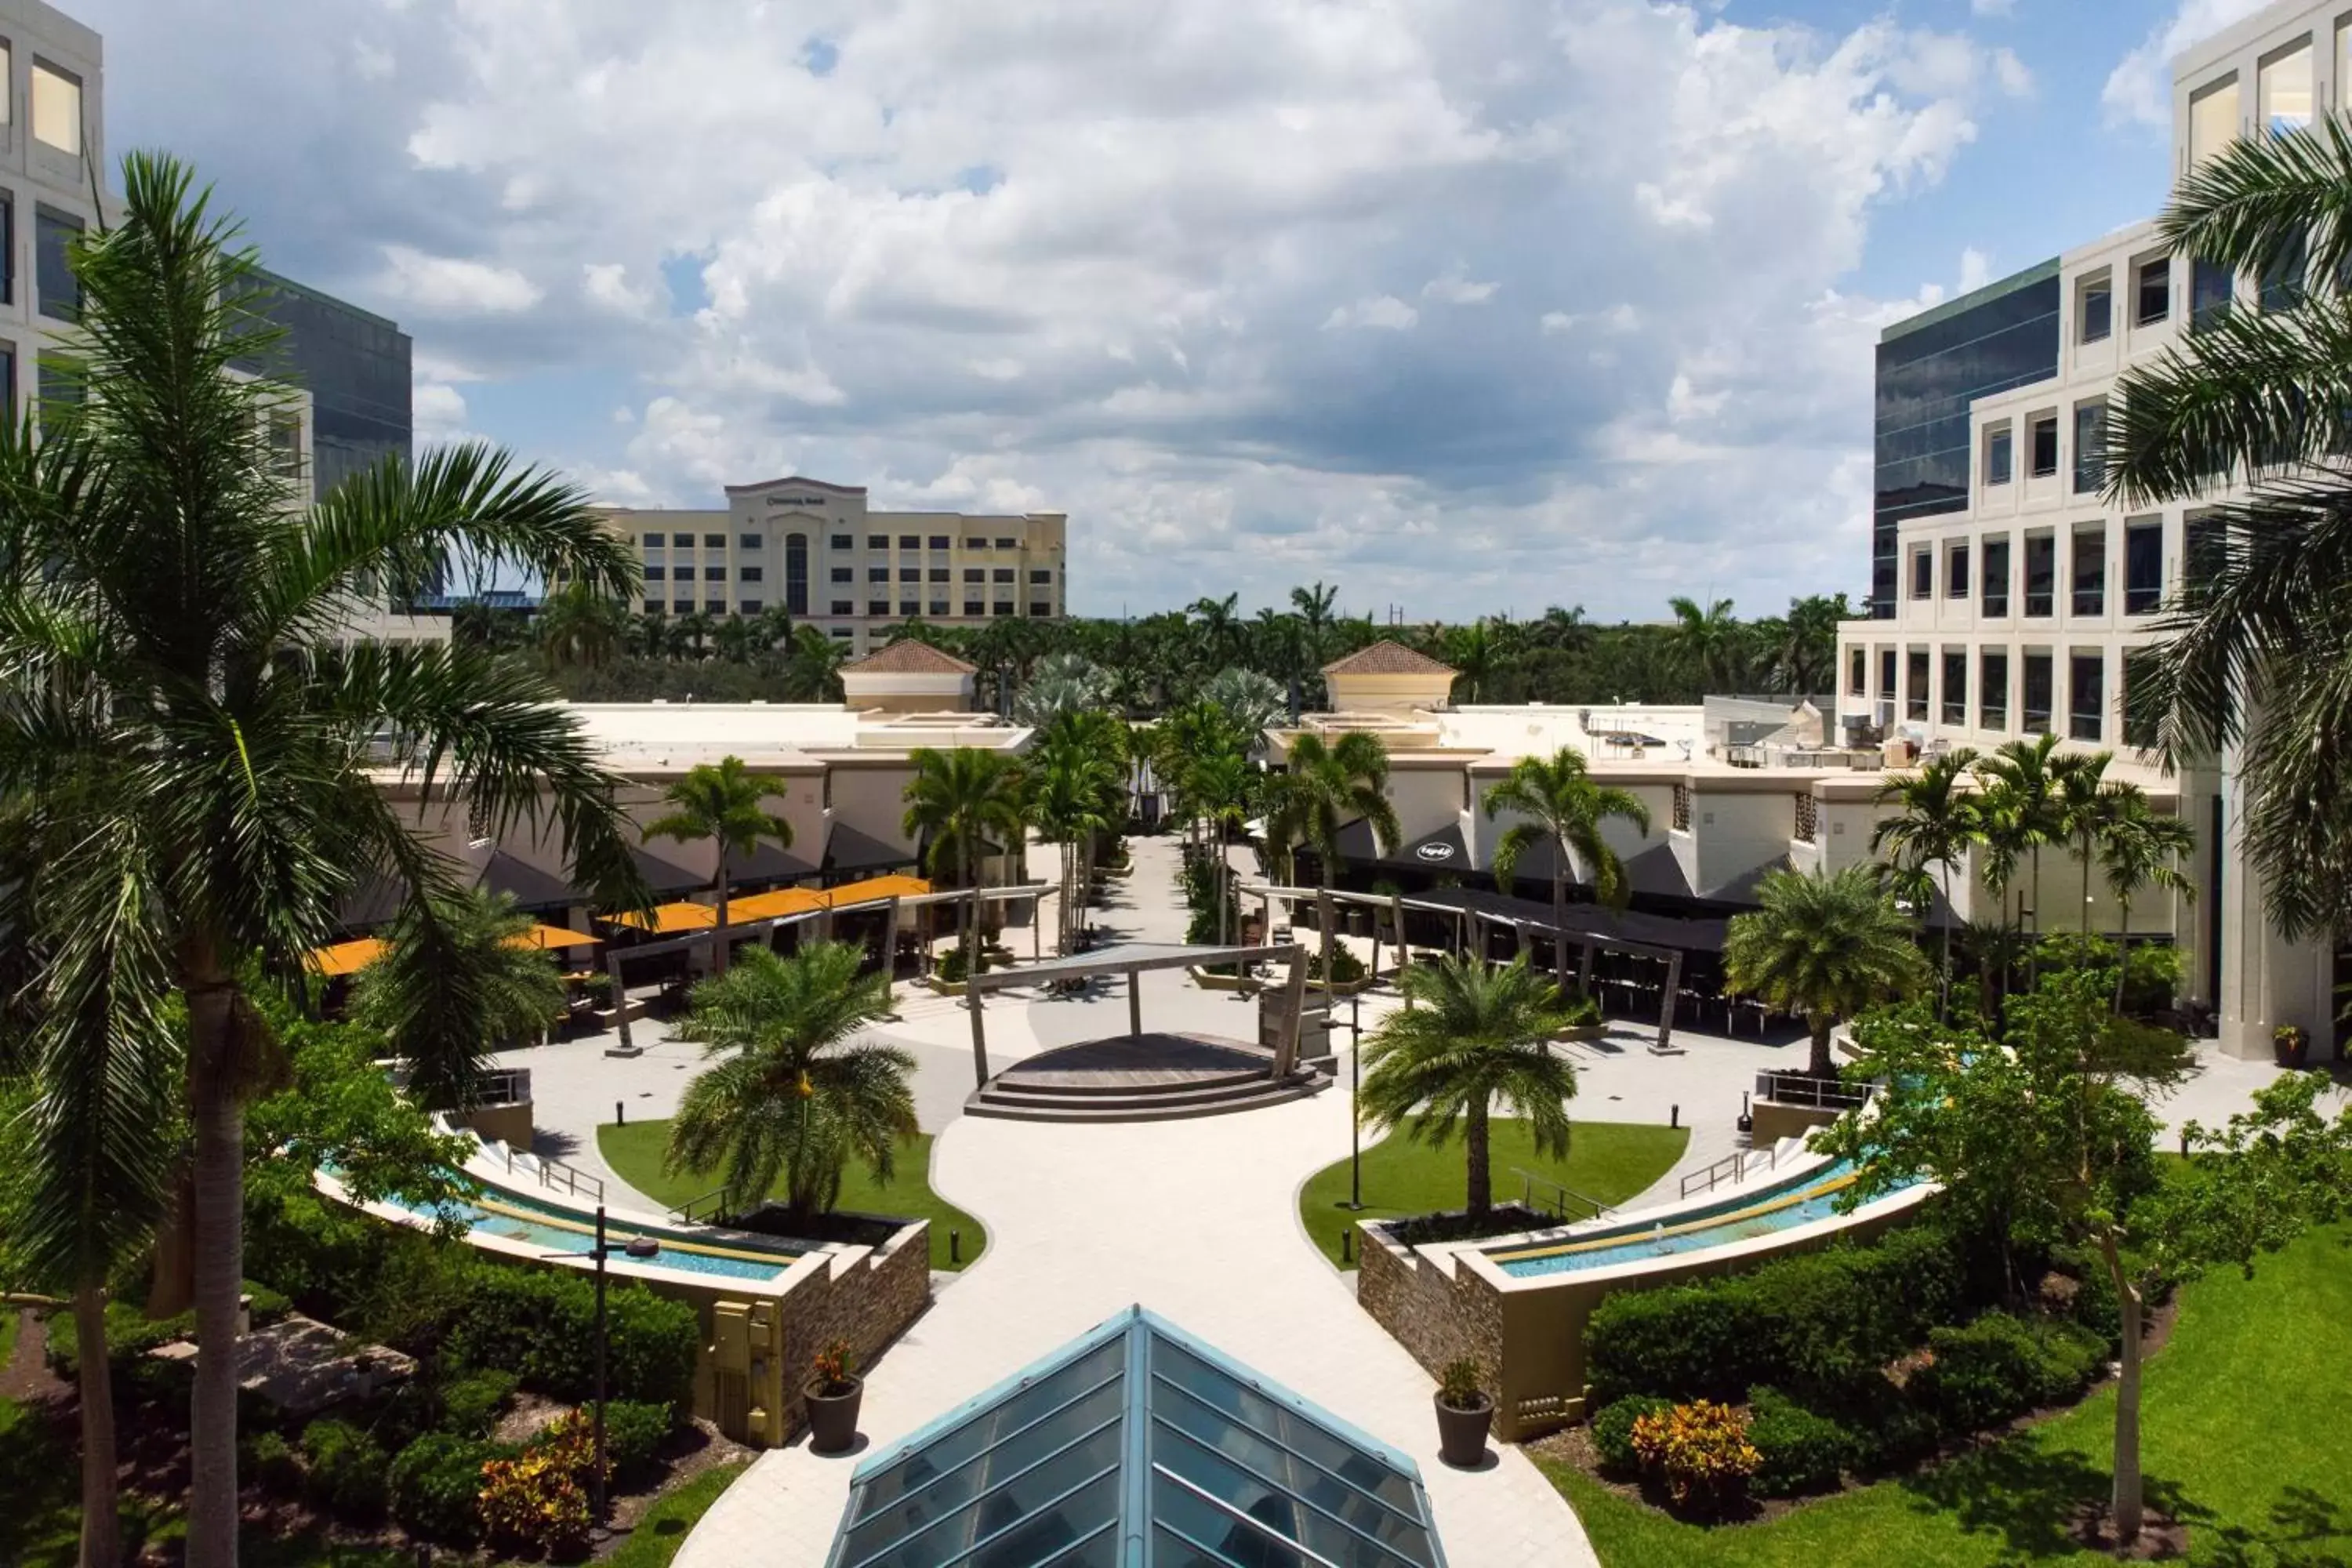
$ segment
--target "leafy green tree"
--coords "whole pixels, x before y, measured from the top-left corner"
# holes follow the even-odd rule
[[[919,747],[909,755],[915,771],[904,792],[903,834],[928,845],[927,860],[933,878],[953,877],[956,887],[974,890],[981,885],[975,868],[980,857],[992,841],[1010,847],[1020,845],[1024,829],[1024,787],[1017,764],[1001,752],[960,746],[947,751]],[[959,906],[959,949],[966,976],[976,974],[977,900],[967,898]]]
[[[454,874],[370,776],[387,736],[427,790],[503,833],[541,814],[553,816],[583,883],[620,902],[638,890],[612,795],[619,785],[532,667],[469,644],[342,647],[349,605],[371,583],[402,599],[453,557],[465,570],[585,581],[617,595],[635,584],[636,566],[579,492],[473,445],[382,465],[305,508],[268,437],[289,394],[236,367],[271,361],[276,339],[254,306],[253,263],[176,163],[134,153],[123,164],[121,220],[73,250],[84,306],[73,349],[54,356],[81,401],[49,406],[37,446],[22,425],[0,432],[0,553],[45,567],[0,578],[0,791],[49,798],[61,837],[89,850],[45,860],[35,896],[109,916],[56,925],[57,961],[100,976],[136,963],[142,984],[184,996],[196,1338],[187,1563],[222,1568],[236,1555],[236,1314],[242,1277],[243,1109],[269,1054],[245,977],[292,973],[334,931],[338,901],[365,876],[388,876],[423,893],[452,887]]]
[[[1919,879],[1930,867],[1937,870],[1943,898],[1940,999],[1948,1006],[1951,967],[1951,938],[1955,913],[1950,896],[1950,872],[1983,834],[1979,802],[1966,786],[1978,753],[1964,746],[1927,763],[1914,773],[1886,781],[1876,793],[1875,805],[1898,805],[1900,811],[1875,823],[1869,846],[1874,853],[1890,850],[1896,872],[1909,879]]]
[[[1317,855],[1318,888],[1328,890],[1333,884],[1340,860],[1339,836],[1342,828],[1360,818],[1369,825],[1380,847],[1392,851],[1401,841],[1401,826],[1385,790],[1390,761],[1381,738],[1364,731],[1349,731],[1333,742],[1316,732],[1300,733],[1292,741],[1286,771],[1267,779],[1267,842],[1287,859],[1293,846],[1304,844]],[[1336,920],[1324,919],[1318,903],[1323,983],[1328,1005],[1331,991]]]
[[[1410,965],[1398,977],[1407,1005],[1386,1017],[1367,1037],[1359,1100],[1363,1122],[1377,1130],[1401,1129],[1414,1142],[1444,1149],[1459,1130],[1465,1142],[1466,1208],[1474,1217],[1491,1211],[1490,1118],[1498,1101],[1526,1122],[1536,1152],[1557,1158],[1567,1154],[1571,1129],[1565,1104],[1577,1092],[1574,1068],[1548,1043],[1569,1024],[1559,991],[1520,959],[1496,967],[1465,956],[1448,956],[1432,963]]]
[[[2082,1245],[2098,1255],[2123,1312],[2114,1438],[2113,1524],[2120,1541],[2137,1540],[2145,1516],[2139,1446],[2146,1265],[2177,1279],[2224,1261],[2247,1268],[2312,1222],[2337,1216],[2352,1186],[2352,1110],[2327,1124],[2315,1112],[2316,1084],[2298,1074],[2260,1093],[2255,1108],[2218,1135],[2192,1129],[2189,1146],[2202,1149],[2185,1182],[2163,1184],[2153,1146],[2160,1124],[2145,1099],[2179,1081],[2193,1062],[2180,1037],[2115,1017],[2099,972],[2072,969],[2046,975],[2038,992],[2012,999],[2002,1041],[1909,1015],[1866,1019],[1855,1031],[1864,1055],[1853,1071],[1882,1085],[1871,1113],[1846,1117],[1815,1136],[1817,1146],[1854,1163],[1858,1179],[1844,1201],[1853,1205],[1923,1178],[1941,1184],[1940,1205],[2019,1249]]]
[[[728,755],[716,764],[699,763],[666,789],[663,795],[670,809],[644,826],[645,837],[664,837],[678,842],[716,841],[719,849],[716,872],[716,921],[712,939],[712,973],[724,974],[729,963],[730,864],[735,858],[749,858],[763,840],[789,848],[794,837],[788,819],[763,807],[763,801],[788,798],[782,779],[751,773],[740,757]]]
[[[1622,861],[1603,837],[1603,824],[1612,819],[1632,823],[1645,837],[1651,826],[1647,808],[1632,792],[1602,784],[1593,778],[1580,752],[1563,746],[1550,758],[1530,756],[1518,759],[1507,777],[1486,791],[1482,805],[1489,819],[1507,810],[1521,817],[1503,832],[1494,853],[1494,872],[1498,885],[1508,890],[1521,857],[1540,843],[1549,843],[1553,853],[1552,880],[1557,982],[1564,991],[1567,984],[1566,910],[1570,852],[1589,868],[1599,900],[1612,908],[1623,910],[1631,897]]]
[[[849,1163],[859,1161],[881,1182],[891,1179],[898,1142],[918,1131],[909,1078],[917,1063],[908,1052],[879,1041],[852,1037],[889,1012],[888,988],[883,973],[861,974],[865,954],[851,943],[816,942],[786,959],[764,949],[750,949],[733,970],[698,984],[677,1037],[702,1044],[714,1061],[688,1084],[670,1129],[665,1172],[720,1172],[725,1207],[736,1214],[753,1208],[782,1182],[788,1215],[804,1223],[834,1207]]]
[[[1873,867],[1856,863],[1827,876],[1777,869],[1759,884],[1759,909],[1732,917],[1727,926],[1725,956],[1727,987],[1735,993],[1756,995],[1780,1012],[1806,1019],[1811,1037],[1810,1074],[1819,1079],[1837,1076],[1831,1039],[1836,1025],[1872,1005],[1907,994],[1926,980],[1926,966],[1909,924],[1890,898]]]
[[[564,1009],[565,988],[547,952],[527,944],[536,921],[516,910],[509,897],[469,890],[433,895],[428,912],[405,908],[388,932],[385,949],[354,981],[349,1012],[355,1022],[377,1034],[406,1068],[408,1089],[427,1109],[467,1109],[477,1103],[487,1054],[536,1043]]]

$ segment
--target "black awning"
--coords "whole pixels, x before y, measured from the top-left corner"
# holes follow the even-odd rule
[[[657,896],[673,895],[700,889],[712,884],[713,879],[660,858],[641,847],[634,847],[629,852],[638,872],[650,892]]]
[[[1688,952],[1720,953],[1725,942],[1727,923],[1724,920],[1683,918],[1633,910],[1617,911],[1593,903],[1570,903],[1566,910],[1563,934],[1569,942],[1627,942]],[[1466,910],[1491,920],[1529,927],[1543,935],[1557,931],[1550,903],[1466,888],[1445,888],[1405,897],[1407,908]]]
[[[730,884],[794,880],[814,875],[818,868],[795,857],[771,842],[762,840],[754,845],[750,854],[740,856],[730,849],[724,858]]]
[[[823,866],[825,872],[886,870],[916,864],[919,858],[916,852],[881,841],[838,821],[832,827]]]
[[[1630,893],[1685,900],[1697,898],[1670,843],[1653,843],[1622,860]],[[1514,868],[1512,890],[1549,889],[1559,858],[1554,841],[1548,837],[1528,847]],[[1570,885],[1590,890],[1593,883],[1578,870],[1571,858],[1567,879]]]
[[[338,924],[344,929],[373,927],[389,922],[396,917],[405,900],[405,884],[397,879],[376,873],[367,873],[338,903],[336,914]]]
[[[1367,820],[1360,818],[1341,827],[1336,842],[1341,858],[1351,864],[1423,872],[1465,871],[1470,868],[1469,856],[1457,822],[1397,847],[1392,854],[1381,855],[1375,832]]]
[[[510,897],[518,907],[524,910],[542,910],[566,907],[585,901],[566,879],[530,865],[503,850],[492,850],[476,884],[487,891]]]

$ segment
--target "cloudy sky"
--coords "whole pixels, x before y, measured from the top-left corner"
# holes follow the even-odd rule
[[[2257,6],[2245,0],[63,0],[107,37],[110,146],[167,146],[198,162],[275,268],[397,319],[415,337],[419,438],[478,433],[568,470],[608,501],[716,505],[719,486],[796,472],[870,488],[875,505],[1068,512],[1075,610],[1135,614],[1237,590],[1246,609],[1315,578],[1339,584],[1344,608],[1453,619],[1580,603],[1595,617],[1655,617],[1669,593],[1716,594],[1759,614],[1798,594],[1866,586],[1872,342],[1886,321],[2152,212],[2163,195],[2169,53]]]

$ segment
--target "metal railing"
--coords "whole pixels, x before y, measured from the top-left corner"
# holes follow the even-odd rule
[[[720,1188],[691,1198],[671,1211],[671,1217],[679,1224],[696,1224],[708,1220],[719,1220],[724,1217],[723,1200],[726,1189]]]
[[[1590,1212],[1575,1216],[1579,1219],[1601,1217],[1614,1212],[1609,1205],[1551,1179],[1515,1166],[1511,1171],[1522,1179],[1522,1200],[1524,1206],[1541,1213],[1547,1209],[1563,1222],[1569,1221],[1568,1205],[1571,1201]],[[1536,1196],[1538,1187],[1549,1190],[1552,1195],[1548,1205]]]
[[[1680,1181],[1680,1195],[1686,1198],[1696,1192],[1710,1192],[1727,1179],[1736,1184],[1742,1181],[1749,1170],[1759,1168],[1769,1170],[1777,1166],[1777,1146],[1760,1150],[1738,1150],[1717,1161],[1701,1170],[1687,1173]]]
[[[486,1071],[480,1078],[478,1100],[484,1105],[509,1105],[529,1103],[531,1100],[531,1068],[498,1068]]]
[[[538,1170],[541,1184],[578,1196],[584,1193],[600,1204],[606,1194],[602,1178],[554,1158],[533,1153],[532,1160]],[[513,1174],[516,1152],[512,1145],[501,1142],[497,1146],[503,1152],[504,1166],[509,1174]]]
[[[1824,1110],[1844,1110],[1856,1109],[1867,1103],[1872,1094],[1870,1088],[1851,1086],[1843,1082],[1819,1079],[1801,1073],[1767,1070],[1757,1074],[1755,1099],[1779,1104]]]

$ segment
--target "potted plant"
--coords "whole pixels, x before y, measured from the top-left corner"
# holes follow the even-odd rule
[[[819,1454],[845,1453],[855,1442],[862,1394],[862,1379],[854,1374],[855,1358],[846,1341],[835,1340],[818,1352],[814,1361],[813,1376],[804,1393],[811,1423],[811,1449]]]
[[[1479,1387],[1479,1368],[1474,1361],[1464,1357],[1449,1363],[1443,1371],[1434,1404],[1440,1436],[1440,1458],[1450,1466],[1475,1467],[1484,1460],[1494,1412],[1494,1400]]]
[[[2305,1065],[2310,1043],[2308,1032],[2298,1025],[2290,1024],[2278,1026],[2273,1033],[2275,1064],[2281,1068],[2300,1069]]]

